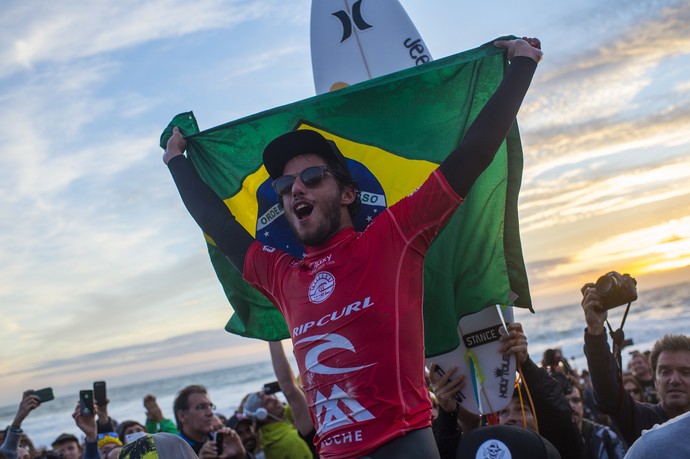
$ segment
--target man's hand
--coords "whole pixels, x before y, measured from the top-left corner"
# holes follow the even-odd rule
[[[507,333],[501,336],[500,340],[501,342],[501,353],[506,354],[514,354],[519,364],[521,365],[525,363],[529,356],[528,351],[528,343],[521,324],[516,322],[508,325]]]
[[[12,426],[21,427],[22,422],[29,414],[33,410],[39,406],[40,404],[39,398],[33,394],[34,390],[28,390],[23,393],[22,399],[17,410]]]
[[[75,410],[72,416],[78,428],[84,432],[87,441],[92,442],[97,441],[97,432],[98,432],[96,420],[96,413],[86,416],[81,415],[81,404],[79,401],[76,406]],[[95,411],[98,412],[98,407],[94,406]]]
[[[494,42],[494,46],[505,49],[507,49],[508,55],[508,60],[511,61],[516,57],[521,56],[526,56],[531,58],[538,63],[543,58],[543,53],[541,50],[541,44],[538,38],[522,37],[521,39],[507,40],[498,40]]]
[[[101,406],[95,403],[94,407],[98,416],[98,424],[104,425],[108,423],[110,420],[108,412],[108,405],[110,401],[108,397],[105,400],[105,404]]]
[[[148,394],[143,398],[143,404],[146,409],[146,413],[147,419],[151,421],[156,423],[160,423],[164,419],[160,408],[158,404],[154,395]]]
[[[175,157],[183,154],[186,149],[187,144],[180,131],[178,127],[174,127],[172,135],[168,140],[165,152],[163,156],[163,160],[166,165],[171,159]]]
[[[583,297],[581,304],[584,312],[587,325],[587,332],[592,335],[599,335],[605,333],[605,329],[604,324],[607,318],[607,310],[603,306],[601,298],[597,292],[594,284],[588,283],[583,286],[581,290]]]
[[[233,429],[225,428],[220,431],[223,435],[223,451],[219,458],[226,459],[242,459],[246,458],[246,451],[238,434]]]
[[[457,378],[450,380],[457,370],[457,367],[450,367],[442,377],[437,372],[438,366],[433,362],[429,372],[429,377],[432,387],[433,392],[438,400],[440,408],[447,413],[451,413],[455,411],[457,407],[457,403],[454,397],[456,393],[463,389],[465,384],[465,376],[461,375]]]
[[[214,441],[207,441],[202,447],[199,452],[199,459],[217,459],[218,457],[216,446]]]
[[[216,432],[216,435],[223,435],[223,451],[219,454],[215,440],[208,440],[202,447],[199,453],[199,459],[246,459],[246,451],[237,433],[233,430],[229,428],[224,428]]]

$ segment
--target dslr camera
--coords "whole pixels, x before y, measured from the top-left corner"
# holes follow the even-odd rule
[[[636,280],[626,273],[622,275],[616,271],[612,271],[602,276],[596,281],[595,288],[601,299],[603,308],[607,310],[626,304],[633,302],[637,299]]]

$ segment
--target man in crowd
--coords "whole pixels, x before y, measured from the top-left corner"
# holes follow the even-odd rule
[[[247,456],[241,440],[234,430],[227,428],[215,430],[216,417],[214,413],[216,407],[210,400],[206,387],[199,385],[190,385],[180,391],[174,401],[173,405],[179,436],[189,444],[200,459],[231,458],[245,459]],[[215,433],[223,436],[223,451],[218,451],[218,446],[215,440]]]
[[[606,331],[604,324],[607,318],[607,310],[603,305],[602,299],[593,284],[587,284],[582,290],[583,296],[582,305],[587,326],[584,336],[584,349],[597,403],[603,412],[609,414],[627,444],[631,445],[640,437],[641,432],[690,410],[690,337],[683,335],[665,335],[654,344],[650,356],[652,373],[660,402],[654,405],[639,402],[634,400],[622,387],[622,374],[608,345]]]
[[[80,459],[82,454],[82,453],[78,438],[72,434],[64,433],[59,435],[52,444],[52,449],[61,451],[65,459]],[[96,446],[96,431],[93,434],[93,442]]]
[[[658,403],[658,399],[655,384],[654,376],[647,356],[635,350],[632,354],[630,364],[631,372],[643,390],[643,401],[650,403]]]
[[[520,323],[510,323],[506,332],[501,335],[501,354],[514,354],[524,376],[524,382],[529,389],[535,412],[533,414],[524,383],[520,385],[522,400],[520,400],[520,392],[516,389],[511,400],[506,407],[499,411],[499,423],[503,425],[524,428],[537,432],[557,449],[563,459],[581,459],[583,443],[576,425],[572,417],[572,410],[562,392],[559,382],[549,375],[545,368],[539,368],[531,359],[528,352],[527,338]],[[456,417],[459,412],[454,396],[464,383],[461,378],[450,379],[452,368],[440,378],[433,365],[430,374],[433,389],[439,401],[440,412],[438,421],[434,426],[437,430],[437,439],[443,459],[456,457],[457,446],[464,435],[478,427],[478,423],[464,426],[462,432],[458,427]],[[563,373],[555,372],[563,379],[567,378]]]
[[[226,426],[236,431],[247,453],[258,459],[263,459],[264,455],[261,450],[257,433],[255,422],[244,414],[240,412],[236,412],[233,416],[228,419]]]
[[[179,434],[191,446],[195,453],[199,454],[203,446],[212,440],[210,433],[214,431],[213,425],[215,405],[211,402],[207,391],[205,387],[200,385],[190,385],[180,391],[174,401],[173,408]]]
[[[345,159],[335,144],[312,130],[296,130],[275,138],[264,150],[263,161],[291,229],[307,251],[302,260],[256,242],[234,218],[223,201],[196,176],[183,155],[187,143],[175,127],[163,155],[188,211],[248,282],[271,300],[282,313],[291,332],[296,357],[317,433],[313,439],[321,457],[362,457],[432,458],[439,457],[431,430],[431,403],[425,382],[422,306],[424,257],[430,245],[465,197],[478,177],[490,164],[513,123],[542,53],[538,39],[497,41],[496,46],[506,49],[511,63],[501,84],[473,122],[463,139],[419,189],[380,214],[362,234],[354,231],[352,221],[358,203],[357,189]]]
[[[572,419],[577,426],[584,442],[584,457],[592,459],[623,459],[625,455],[625,446],[621,440],[615,432],[607,426],[592,421],[584,416],[584,405],[583,392],[580,386],[572,381],[565,380],[565,384],[560,384],[565,397],[573,411]]]

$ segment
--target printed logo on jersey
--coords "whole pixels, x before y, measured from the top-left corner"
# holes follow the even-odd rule
[[[309,264],[309,268],[312,273],[318,271],[320,268],[333,264],[334,262],[332,254],[330,254],[326,256],[321,258],[316,261]]]
[[[513,459],[509,448],[500,440],[492,439],[486,441],[480,445],[475,456],[475,459]]]
[[[308,296],[311,302],[317,304],[321,303],[331,296],[336,286],[336,281],[334,276],[330,273],[326,271],[322,271],[315,276],[308,289]]]
[[[317,335],[304,338],[294,343],[295,347],[307,343],[322,341],[322,343],[311,348],[305,355],[304,367],[310,372],[319,374],[332,375],[347,373],[357,371],[374,365],[374,363],[355,367],[332,367],[322,363],[321,355],[327,351],[339,349],[350,351],[356,354],[356,351],[353,345],[348,339],[341,335],[335,334],[326,334],[324,335]]]
[[[334,141],[345,157],[352,176],[357,181],[361,206],[353,222],[355,230],[362,231],[388,206],[393,204],[420,186],[420,185],[438,165],[428,161],[407,159],[375,146],[355,141],[316,127],[305,122],[299,122],[295,129],[309,129],[317,131],[327,139]],[[296,258],[303,258],[305,253],[303,245],[297,240],[289,226],[283,210],[278,204],[277,196],[271,185],[272,181],[263,165],[258,170],[244,179],[240,190],[233,196],[225,200],[226,204],[241,225],[261,243],[289,253]],[[207,239],[213,245],[213,240]]]
[[[313,327],[322,327],[332,322],[337,321],[352,314],[361,312],[375,304],[369,296],[360,301],[355,301],[345,306],[340,309],[329,312],[317,320],[308,321],[303,323],[298,326],[293,328],[292,333],[292,337],[293,339],[305,333]]]
[[[333,385],[331,392],[330,397],[326,397],[322,392],[316,390],[315,402],[317,423],[318,425],[317,434],[321,435],[336,428],[349,425],[358,422],[365,421],[376,418],[371,413],[347,393],[337,385]],[[361,431],[357,431],[348,435],[346,434],[328,439],[327,441],[331,442],[344,443],[349,439],[351,441],[361,441],[362,436]]]
[[[273,253],[276,249],[270,246],[266,245],[264,245],[262,250],[269,253]]]

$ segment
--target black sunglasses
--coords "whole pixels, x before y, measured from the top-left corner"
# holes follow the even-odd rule
[[[327,166],[312,166],[301,171],[300,173],[292,175],[284,175],[279,177],[272,182],[272,187],[279,196],[290,192],[294,184],[297,177],[299,177],[302,183],[309,188],[313,188],[318,186],[323,181],[325,172],[328,172],[335,175]]]

